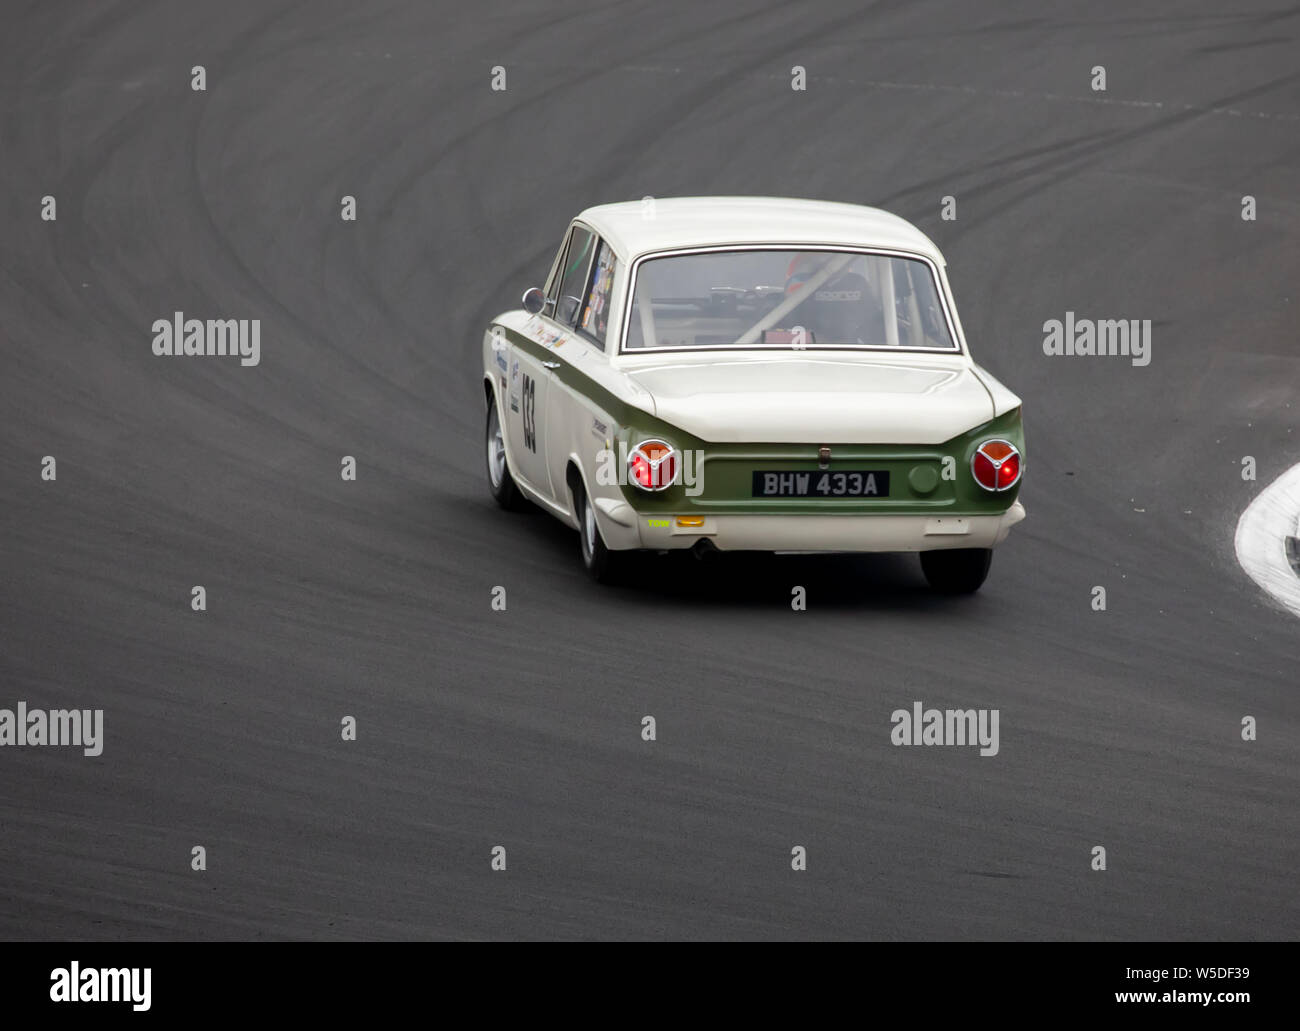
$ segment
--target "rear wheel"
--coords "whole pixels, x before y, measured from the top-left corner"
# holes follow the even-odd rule
[[[937,591],[949,594],[969,594],[978,590],[986,578],[991,564],[992,549],[952,549],[921,552],[920,558],[923,572],[931,587]]]
[[[494,395],[489,397],[485,428],[486,463],[490,490],[497,503],[503,508],[517,511],[525,508],[527,503],[512,477],[508,466],[502,429]]]
[[[628,557],[626,553],[611,551],[605,546],[595,519],[595,510],[580,482],[573,486],[575,513],[579,528],[581,554],[586,571],[596,582],[605,584],[616,583],[622,578],[626,570]]]

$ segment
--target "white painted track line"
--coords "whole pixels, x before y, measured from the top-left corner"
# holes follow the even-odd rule
[[[1300,533],[1297,523],[1300,518],[1300,464],[1290,469],[1262,491],[1243,512],[1236,529],[1235,548],[1239,562],[1251,578],[1271,596],[1295,614],[1300,616],[1300,579],[1289,565],[1284,539]]]

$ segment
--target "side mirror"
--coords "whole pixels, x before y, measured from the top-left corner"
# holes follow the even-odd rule
[[[532,287],[525,291],[522,297],[522,303],[525,310],[531,314],[538,314],[542,312],[546,303],[546,299],[544,294],[540,288]]]

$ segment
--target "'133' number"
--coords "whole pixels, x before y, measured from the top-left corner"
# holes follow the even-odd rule
[[[522,415],[525,447],[536,454],[537,439],[536,441],[535,381],[529,376],[525,374],[523,378],[522,395]]]

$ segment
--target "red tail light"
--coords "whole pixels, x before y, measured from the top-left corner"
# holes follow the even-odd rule
[[[996,492],[1008,490],[1019,481],[1021,474],[1021,456],[1017,449],[1006,440],[990,440],[981,444],[972,459],[972,472],[977,483],[986,490]]]
[[[674,448],[662,440],[650,440],[639,443],[630,451],[627,462],[631,482],[643,490],[652,491],[662,491],[673,483],[677,474],[678,456]]]

